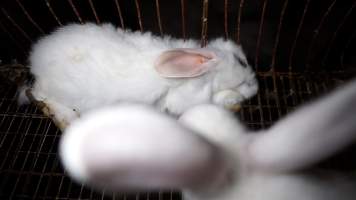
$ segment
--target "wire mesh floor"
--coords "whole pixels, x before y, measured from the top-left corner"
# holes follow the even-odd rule
[[[20,107],[17,106],[15,97],[16,93],[16,85],[4,81],[0,79],[0,199],[98,199],[145,199],[176,200],[181,199],[180,193],[176,191],[162,191],[133,194],[105,194],[105,192],[96,192],[91,189],[73,182],[66,176],[62,168],[57,155],[57,148],[61,133],[49,119],[43,115],[35,106],[31,105]],[[318,75],[308,74],[277,74],[259,73],[260,91],[258,95],[244,104],[241,111],[238,115],[250,128],[255,129],[266,128],[300,104],[324,93],[334,87],[342,83],[352,75],[346,73]],[[342,157],[350,168],[350,156]],[[336,165],[340,165],[338,160]],[[333,165],[333,163],[327,165]]]

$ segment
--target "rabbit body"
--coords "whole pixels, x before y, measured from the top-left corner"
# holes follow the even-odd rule
[[[75,118],[74,110],[79,114],[96,107],[114,104],[120,102],[134,102],[154,105],[163,111],[178,115],[193,105],[215,101],[216,104],[225,105],[235,104],[254,95],[258,88],[254,73],[248,64],[241,48],[232,42],[219,39],[214,40],[205,48],[200,48],[198,42],[191,40],[185,41],[168,37],[160,38],[147,33],[125,31],[108,24],[101,25],[89,24],[80,25],[72,24],[60,28],[53,33],[39,40],[34,46],[29,58],[31,71],[35,78],[35,82],[32,91],[33,95],[36,100],[45,102],[55,114],[61,110],[61,116],[54,116],[58,118]],[[205,50],[214,55],[214,64],[208,63],[204,73],[177,75],[173,77],[166,77],[155,70],[155,64],[163,53],[175,49],[178,58],[182,53],[178,49],[187,49],[191,51],[185,54],[194,56]],[[172,55],[172,59],[161,67],[163,71],[172,63],[178,65],[182,63],[189,67],[190,58],[184,59],[176,58]],[[222,91],[228,91],[226,95],[217,95]],[[199,55],[204,60],[207,56]],[[67,107],[67,112],[62,108]]]

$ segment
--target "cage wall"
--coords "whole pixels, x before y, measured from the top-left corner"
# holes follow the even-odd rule
[[[257,72],[260,90],[256,96],[242,105],[242,111],[235,114],[252,129],[266,128],[301,104],[321,95],[355,76],[356,54],[356,2],[352,0],[181,0],[109,0],[105,1],[91,0],[39,0],[35,1],[15,0],[2,0],[0,4],[0,175],[0,199],[181,199],[179,192],[173,191],[156,191],[144,193],[124,194],[109,194],[95,191],[85,186],[76,184],[67,177],[58,160],[57,147],[61,133],[49,119],[34,105],[18,107],[16,101],[16,84],[28,76],[27,59],[31,45],[42,36],[51,32],[57,27],[70,23],[112,23],[121,28],[142,31],[150,31],[159,36],[166,35],[187,39],[198,39],[203,47],[212,38],[221,37],[232,40],[241,45],[247,54],[249,62]],[[355,155],[352,147],[317,167],[350,170],[355,169]]]

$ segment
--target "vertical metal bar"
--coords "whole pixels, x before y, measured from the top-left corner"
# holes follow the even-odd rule
[[[71,180],[68,185],[67,191],[64,193],[66,194],[65,199],[70,199],[70,191],[73,185],[73,183]],[[64,172],[64,174],[69,174],[66,172]]]
[[[272,53],[272,54],[271,71],[275,72],[275,63],[277,51],[280,37],[281,30],[285,13],[286,10],[288,5],[289,0],[285,0],[284,4],[283,5],[279,21],[279,23],[277,32],[275,42]]]
[[[161,18],[160,11],[159,0],[156,0],[156,9],[157,17],[158,25],[161,36],[163,36],[163,31],[162,27]]]
[[[238,44],[241,44],[240,39],[240,35],[241,21],[242,11],[244,4],[244,0],[240,0],[238,13],[237,24],[237,29],[236,40]]]
[[[92,11],[94,16],[96,20],[96,23],[99,24],[101,23],[98,15],[97,14],[95,7],[92,0],[88,0]]]
[[[228,6],[229,4],[228,0],[225,0],[224,3],[224,27],[225,35],[225,39],[228,39],[229,38],[228,23]]]
[[[50,12],[55,19],[58,24],[58,25],[62,26],[63,25],[61,21],[60,21],[58,17],[54,11],[49,1],[50,0],[45,0],[46,4],[46,5],[48,8]]]
[[[266,87],[263,92],[263,96],[265,97],[265,103],[267,104],[261,107],[265,107],[267,111],[268,115],[269,116],[266,116],[265,120],[267,121],[264,121],[270,123],[272,120],[272,116],[271,112],[272,104],[270,100],[271,95],[272,96],[275,97],[273,93],[273,95],[270,94],[274,91],[270,91],[269,84],[267,83],[267,79],[271,76],[264,76],[263,79],[259,79],[262,81],[260,82],[264,81],[262,82],[264,83],[261,83],[268,87]],[[273,88],[272,90],[274,90]],[[266,119],[267,118],[269,119]]]
[[[348,11],[347,11],[345,15],[339,24],[339,25],[334,33],[332,38],[329,43],[328,47],[322,62],[322,65],[325,66],[326,62],[330,52],[331,48],[333,45],[339,32],[346,22],[349,17],[352,13],[353,10],[356,6],[356,1],[355,1]]]
[[[261,128],[263,128],[264,130],[265,126],[265,122],[263,109],[262,104],[261,95],[259,92],[257,95],[258,104],[258,108],[260,116]]]
[[[306,69],[307,71],[310,67],[310,63],[309,65],[311,59],[312,53],[312,52],[316,39],[317,38],[322,27],[323,26],[326,19],[330,13],[336,3],[337,0],[334,0],[330,5],[325,13],[322,18],[319,24],[315,30],[312,38],[311,43],[308,49],[306,64]]]
[[[73,11],[74,11],[75,14],[79,22],[82,24],[84,23],[81,16],[80,15],[79,11],[78,11],[73,2],[73,0],[67,0],[71,6]]]
[[[206,46],[207,40],[208,23],[208,14],[209,0],[203,0],[203,7],[202,24],[201,41],[201,45],[202,47]]]
[[[124,21],[122,15],[121,8],[119,3],[118,0],[115,0],[115,2],[119,16],[121,25],[122,30],[123,29],[125,29]]]
[[[264,0],[260,22],[258,34],[256,49],[255,58],[255,69],[258,70],[258,63],[259,53],[261,45],[261,39],[263,30],[265,15],[267,5],[268,1],[269,0]]]
[[[79,195],[78,199],[82,199],[82,195],[84,190],[85,189],[84,184],[81,184]]]
[[[309,8],[310,0],[306,0],[305,6],[303,11],[303,15],[302,16],[299,24],[298,27],[295,38],[292,45],[291,51],[289,57],[289,63],[288,68],[289,72],[291,72],[293,67],[292,64],[295,50],[299,37],[302,27],[304,23],[305,18],[308,8]]]
[[[62,177],[61,175],[61,180],[59,184],[58,189],[56,194],[55,199],[59,199],[60,197],[60,193],[62,189],[63,184],[65,176],[64,174]]]
[[[107,191],[104,190],[101,195],[101,200],[104,200],[105,198],[105,192]]]
[[[3,13],[7,18],[16,28],[29,42],[32,42],[32,40],[28,34],[20,27],[8,13],[4,8],[1,8],[1,9]]]
[[[141,12],[140,3],[139,1],[141,0],[135,0],[135,3],[137,12],[137,16],[140,29],[141,32],[143,32],[143,28],[142,19]]]
[[[16,0],[17,3],[26,16],[29,21],[43,34],[44,34],[44,31],[43,30],[34,20],[27,11],[23,5],[20,0]]]
[[[344,66],[344,60],[345,54],[348,49],[352,43],[352,42],[356,37],[356,28],[351,35],[351,36],[348,40],[341,54],[340,59],[340,63],[343,68]]]
[[[290,0],[285,0],[284,4],[282,8],[280,19],[278,27],[278,31],[276,37],[275,44],[273,50],[272,61],[271,66],[272,78],[274,87],[274,91],[275,95],[274,97],[276,101],[277,107],[280,108],[280,100],[278,97],[278,93],[279,93],[277,84],[275,68],[275,61],[278,47],[280,36],[283,21],[285,14],[289,1]],[[281,116],[281,113],[279,108],[278,111],[279,116]]]
[[[182,26],[182,35],[185,42],[186,39],[186,27],[185,12],[185,6],[186,8],[185,0],[181,0],[181,10]]]

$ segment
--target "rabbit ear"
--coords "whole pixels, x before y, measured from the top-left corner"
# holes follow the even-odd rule
[[[208,184],[216,177],[223,172],[224,165],[218,148],[203,139],[189,130],[179,125],[177,121],[155,111],[143,106],[126,105],[102,110],[84,116],[73,124],[65,133],[60,144],[60,153],[62,162],[71,176],[82,182],[88,183],[99,188],[104,188],[116,191],[133,189],[182,188],[191,188]]]
[[[164,77],[171,78],[175,78],[194,77],[199,76],[203,74],[213,67],[215,67],[218,63],[216,54],[214,52],[204,49],[174,49],[176,50],[171,50],[163,52],[157,59],[155,62],[155,69],[158,73],[160,75]]]
[[[356,79],[353,82],[314,103],[309,104],[298,110],[279,122],[263,134],[263,133],[252,142],[249,149],[251,161],[258,167],[273,170],[285,171],[301,169],[308,166],[316,163],[335,153],[344,147],[354,142],[356,138]]]

